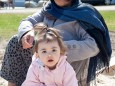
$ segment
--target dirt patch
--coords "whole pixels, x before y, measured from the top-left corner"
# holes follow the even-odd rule
[[[111,31],[110,34],[111,43],[112,47],[112,57],[115,56],[115,31]]]
[[[7,43],[7,41],[3,40],[0,39],[0,60],[4,59],[3,58],[3,57]]]

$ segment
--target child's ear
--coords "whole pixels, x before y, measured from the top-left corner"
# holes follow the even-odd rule
[[[61,53],[60,52],[60,56],[63,56],[65,54]]]
[[[67,52],[63,53],[60,53],[60,56],[67,56]]]

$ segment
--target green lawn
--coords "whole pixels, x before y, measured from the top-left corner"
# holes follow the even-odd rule
[[[11,37],[13,35],[17,33],[18,28],[19,24],[22,19],[27,17],[29,14],[0,14],[0,37],[2,37],[4,39],[9,39],[9,37]]]
[[[19,24],[22,19],[27,17],[27,16],[31,14],[0,14],[0,38],[7,39],[8,39],[13,35],[17,33],[18,28]],[[115,14],[115,11],[101,11],[101,13],[103,16],[107,24],[107,26],[108,26],[110,31],[115,31],[115,16],[114,18]]]
[[[105,21],[109,29],[109,31],[115,31],[115,11],[102,11],[100,12],[104,18]]]

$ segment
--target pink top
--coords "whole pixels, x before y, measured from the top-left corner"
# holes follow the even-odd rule
[[[38,59],[34,60],[31,64],[28,71],[26,79],[23,83],[22,86],[78,86],[78,82],[77,81],[75,72],[72,67],[66,60],[67,57],[66,56],[62,56],[59,61],[56,67],[56,69],[52,70],[50,70],[46,67],[44,67],[42,62]]]

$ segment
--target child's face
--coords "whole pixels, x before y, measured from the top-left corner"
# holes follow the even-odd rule
[[[55,69],[56,65],[58,62],[60,58],[60,49],[59,45],[57,41],[53,41],[51,42],[40,42],[38,45],[38,55],[41,60],[45,65],[46,66],[50,69]]]

